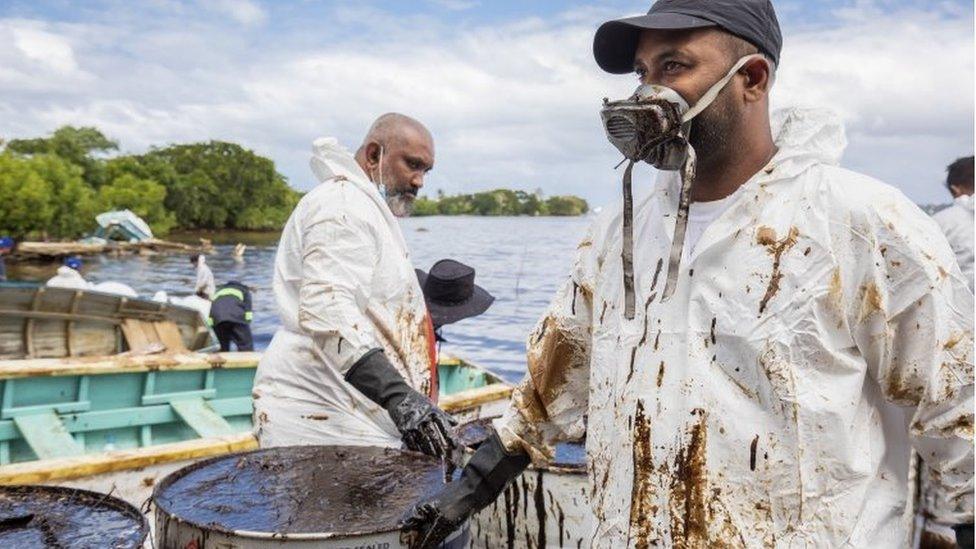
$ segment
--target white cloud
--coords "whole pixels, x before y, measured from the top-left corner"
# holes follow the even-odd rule
[[[253,25],[262,23],[266,20],[267,16],[266,12],[259,4],[252,0],[204,0],[202,4],[209,9],[228,17],[244,25]]]
[[[77,74],[66,78],[62,72],[35,74],[30,67],[46,62],[28,57],[18,46],[0,46],[0,136],[37,135],[64,124],[98,124],[130,150],[182,140],[224,139],[238,141],[272,157],[297,188],[308,188],[307,151],[311,139],[324,134],[335,135],[352,148],[374,116],[393,109],[417,116],[431,127],[437,143],[437,165],[427,184],[451,192],[506,186],[581,194],[601,204],[618,198],[619,173],[611,171],[619,158],[602,134],[598,114],[601,97],[622,97],[634,89],[634,78],[601,74],[591,57],[592,32],[609,15],[598,8],[572,10],[550,20],[528,19],[515,23],[453,27],[435,19],[413,16],[409,20],[365,8],[343,8],[331,22],[316,21],[313,28],[298,29],[305,35],[258,36],[222,21],[158,21],[101,27],[0,20],[0,39],[16,28],[29,28],[67,44]],[[945,11],[901,11],[857,19],[846,14],[828,29],[785,29],[786,46],[774,96],[776,105],[800,104],[832,105],[847,119],[851,144],[845,164],[899,186],[917,201],[934,202],[944,198],[938,183],[947,162],[973,150],[973,42],[971,22]],[[649,186],[650,174],[642,171],[639,185]]]
[[[77,66],[73,49],[67,40],[57,35],[46,32],[38,28],[29,26],[20,26],[12,29],[14,47],[29,60],[35,61],[47,68],[63,73],[68,73],[76,70]]]
[[[453,11],[461,11],[471,9],[482,4],[477,0],[428,0],[429,3]]]

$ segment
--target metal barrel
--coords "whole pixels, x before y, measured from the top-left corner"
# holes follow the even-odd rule
[[[204,460],[174,472],[157,484],[153,494],[156,510],[156,547],[162,549],[239,549],[287,546],[338,549],[398,549],[406,547],[400,532],[401,519],[421,497],[431,494],[443,485],[443,471],[438,460],[412,452],[373,447],[321,446],[297,446],[272,448]],[[469,532],[466,524],[441,547],[448,549],[460,549],[470,546]]]
[[[531,467],[505,489],[501,496],[471,519],[471,548],[488,549],[501,547],[516,548],[566,548],[589,547],[589,541],[583,539],[587,518],[590,514],[584,442],[558,444],[554,463],[546,467]],[[459,436],[469,448],[476,447],[490,432],[490,425],[494,418],[474,420],[459,427]]]
[[[12,486],[0,486],[0,547],[57,547],[68,549],[99,547],[108,547],[126,549],[142,547],[149,532],[149,526],[144,516],[132,505],[106,494],[60,486],[16,485]]]

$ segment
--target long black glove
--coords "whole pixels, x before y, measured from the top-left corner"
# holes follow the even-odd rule
[[[964,524],[953,526],[956,537],[956,542],[959,547],[963,549],[972,549],[974,546],[974,526],[971,522],[970,524]]]
[[[497,434],[493,432],[490,438],[481,445],[463,470],[459,479],[447,485],[433,496],[418,503],[404,521],[403,531],[409,535],[411,549],[424,549],[437,547],[473,514],[487,506],[497,498],[509,483],[521,474],[530,463],[529,457],[524,453],[510,454],[506,452]]]
[[[428,398],[411,388],[399,374],[380,349],[375,349],[368,352],[354,364],[346,374],[345,379],[368,398],[385,409],[400,432],[408,449],[453,461],[460,447],[453,430],[458,423],[449,415],[434,405]]]

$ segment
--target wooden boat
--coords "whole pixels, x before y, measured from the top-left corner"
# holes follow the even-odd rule
[[[205,351],[217,348],[212,333],[196,310],[163,303],[92,291],[50,287],[28,283],[0,282],[0,359],[48,358],[102,356],[124,353]]]
[[[178,254],[189,255],[199,253],[213,253],[213,247],[210,242],[202,238],[198,246],[152,238],[135,242],[108,241],[104,242],[19,242],[9,256],[10,261],[24,261],[45,262],[56,261],[71,255],[111,255],[115,256],[130,255]]]
[[[0,360],[0,484],[56,484],[110,493],[137,505],[147,499],[156,480],[181,467],[204,457],[257,448],[251,429],[253,379],[260,353],[188,353],[127,355],[102,357]],[[444,357],[439,366],[442,408],[465,419],[498,414],[503,408],[513,388],[493,373],[457,358]]]

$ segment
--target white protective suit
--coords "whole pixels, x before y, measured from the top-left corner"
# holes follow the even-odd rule
[[[973,522],[973,451],[972,296],[937,225],[899,192],[873,179],[836,167],[847,140],[838,121],[825,112],[792,110],[774,115],[778,152],[768,165],[742,186],[734,202],[704,232],[688,262],[682,263],[674,296],[661,302],[680,189],[677,172],[662,172],[651,195],[635,207],[635,283],[637,315],[629,322],[623,312],[621,213],[600,217],[580,245],[571,275],[528,341],[528,372],[498,428],[508,449],[524,448],[537,461],[547,460],[554,442],[586,436],[593,516],[589,531],[594,547],[819,546],[904,547],[908,539],[907,483],[911,444],[936,468],[953,504],[949,523]]]
[[[214,276],[206,261],[205,256],[199,255],[196,267],[196,279],[194,291],[195,294],[203,293],[210,300],[216,291]]]
[[[974,206],[973,195],[963,195],[954,199],[953,204],[937,213],[933,216],[945,234],[949,243],[955,254],[961,270],[965,276],[971,290],[973,289],[974,279],[974,230]]]
[[[87,290],[92,289],[90,283],[85,280],[79,271],[65,265],[61,265],[57,270],[57,274],[46,282],[46,285],[52,287]]]
[[[382,196],[351,155],[333,139],[322,139],[313,145],[312,169],[321,184],[304,196],[285,225],[277,250],[273,286],[282,324],[260,362],[254,383],[255,427],[261,445],[334,444],[400,447],[400,434],[386,412],[345,381],[344,374],[368,350],[380,347],[410,386],[424,394],[437,393],[432,385],[433,331],[427,316],[426,306],[398,224]]]

